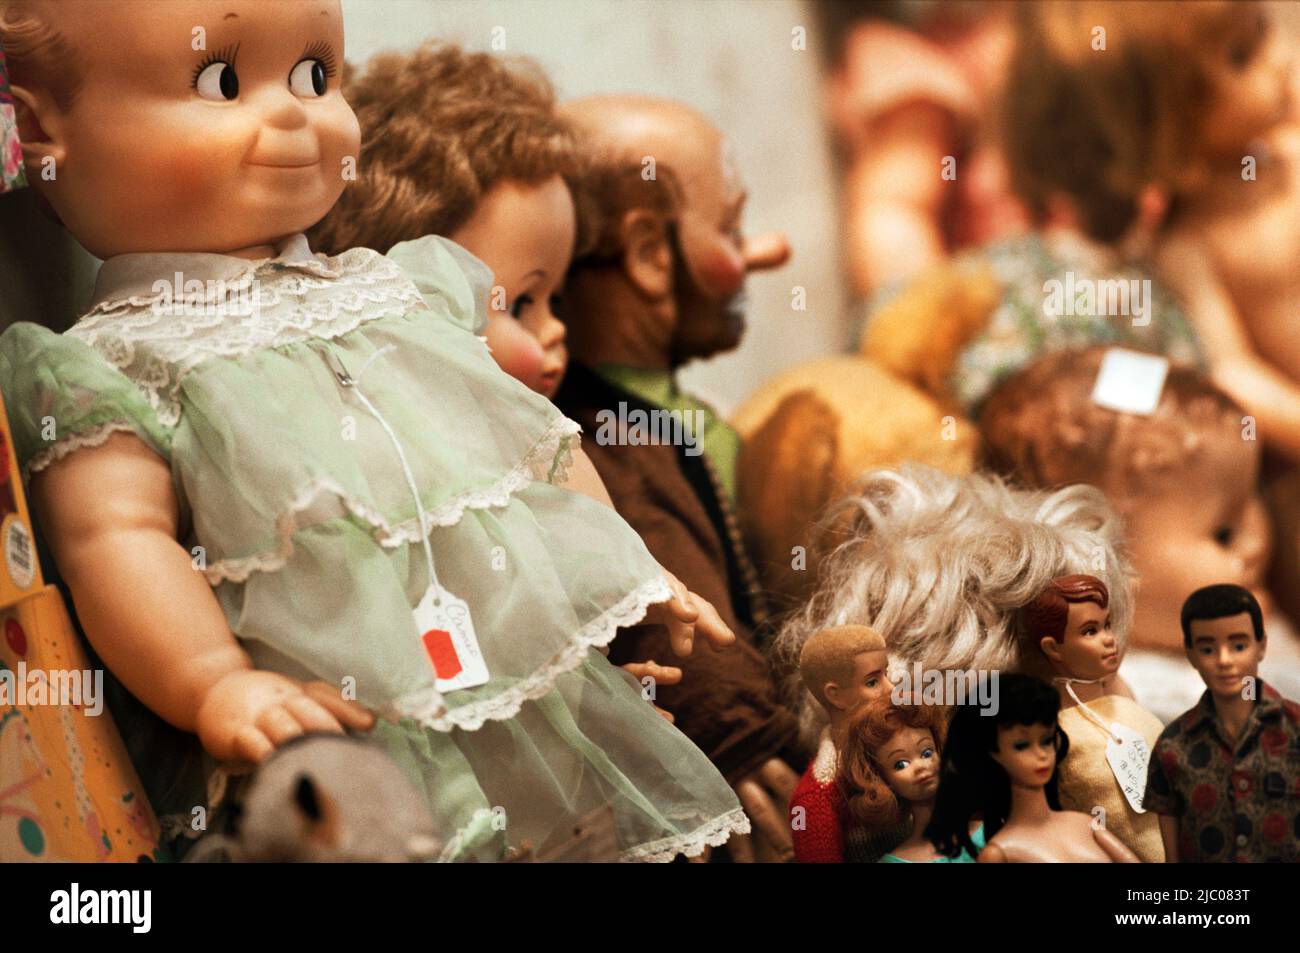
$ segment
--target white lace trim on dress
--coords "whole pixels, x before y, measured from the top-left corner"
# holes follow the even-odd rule
[[[354,497],[334,479],[322,475],[313,480],[288,505],[277,521],[277,543],[274,549],[249,556],[218,560],[203,570],[208,581],[213,587],[223,581],[243,583],[255,572],[273,572],[283,568],[293,551],[293,536],[309,522],[301,521],[302,514],[312,511],[321,495],[333,495],[349,513],[373,527],[376,543],[388,549],[421,541],[419,519],[415,518],[394,526],[382,514],[366,503]],[[533,446],[511,470],[489,487],[463,492],[425,513],[429,530],[458,524],[467,510],[492,509],[507,505],[512,497],[534,480],[564,481],[572,454],[571,441],[582,430],[577,423],[561,416],[553,421]]]
[[[94,427],[73,432],[59,439],[48,447],[31,457],[23,467],[23,475],[25,479],[62,459],[77,449],[101,446],[116,432],[138,433],[137,429],[126,421],[111,421]]]
[[[748,834],[751,830],[750,821],[741,808],[737,808],[688,833],[643,844],[620,853],[620,862],[639,862],[662,863],[671,862],[679,853],[689,858],[700,855],[706,847],[717,847],[726,842],[732,834]]]
[[[386,705],[386,713],[399,718],[410,718],[436,731],[449,731],[454,728],[470,731],[479,730],[486,722],[507,720],[517,715],[524,702],[541,697],[549,692],[559,676],[577,667],[591,648],[603,647],[611,642],[619,629],[642,621],[649,606],[672,599],[674,593],[661,575],[641,585],[595,619],[585,625],[547,662],[522,679],[492,697],[451,709],[446,706],[443,695],[432,687],[399,697]]]
[[[137,384],[164,425],[175,426],[181,418],[179,390],[183,376],[208,358],[234,356],[308,340],[337,338],[375,320],[431,310],[416,286],[395,262],[366,249],[354,249],[330,260],[334,268],[313,260],[287,265],[276,260],[252,264],[236,273],[201,283],[202,289],[193,298],[178,293],[163,281],[164,290],[147,296],[132,295],[100,301],[66,333],[92,347],[109,363]]]

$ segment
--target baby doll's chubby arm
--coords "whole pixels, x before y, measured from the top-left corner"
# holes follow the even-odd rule
[[[1244,320],[1227,291],[1203,242],[1189,232],[1176,230],[1162,241],[1155,260],[1161,275],[1187,313],[1209,365],[1211,379],[1258,421],[1258,435],[1268,444],[1294,460],[1300,460],[1300,383],[1283,373],[1260,356],[1250,338]]]
[[[191,556],[177,540],[179,509],[168,464],[135,435],[115,433],[102,446],[79,449],[34,475],[31,486],[34,507],[44,535],[72,594],[82,624],[97,653],[130,691],[159,716],[181,729],[197,733],[206,749],[217,759],[259,761],[286,740],[312,730],[340,732],[343,725],[364,730],[374,725],[371,713],[324,683],[304,684],[271,672],[256,671],[235,638],[207,581],[192,565]]]
[[[670,601],[650,606],[642,622],[667,626],[672,647],[678,656],[688,656],[692,653],[695,636],[700,635],[719,648],[731,645],[735,640],[735,634],[725,623],[711,603],[689,590],[675,575],[660,567],[674,595]],[[565,488],[584,494],[614,509],[613,500],[590,459],[579,446],[573,450],[567,478],[563,484]]]

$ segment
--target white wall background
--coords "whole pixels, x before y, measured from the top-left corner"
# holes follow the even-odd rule
[[[750,279],[750,330],[738,351],[688,368],[682,380],[726,412],[766,378],[791,363],[842,349],[846,331],[838,252],[834,173],[822,120],[819,75],[821,56],[809,6],[799,0],[343,0],[348,60],[359,63],[381,49],[407,49],[432,36],[478,50],[493,50],[504,40],[506,52],[534,57],[547,70],[561,98],[611,91],[634,91],[677,97],[702,111],[730,136],[750,192],[746,225],[751,230],[785,229],[794,245],[794,259],[783,270]],[[806,288],[807,311],[792,311],[792,287]],[[806,28],[807,50],[792,50],[792,30]]]

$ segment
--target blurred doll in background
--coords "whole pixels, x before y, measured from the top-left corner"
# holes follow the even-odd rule
[[[969,838],[972,851],[963,848],[953,857],[939,853],[925,835],[933,812],[940,781],[941,758],[947,730],[948,709],[938,705],[902,703],[897,705],[887,696],[858,708],[843,728],[837,779],[845,795],[850,816],[866,830],[892,830],[902,823],[907,836],[880,859],[882,863],[975,863],[975,855],[985,846],[983,824],[976,819],[970,823]]]
[[[575,246],[577,227],[571,184],[580,165],[571,130],[557,114],[553,90],[540,69],[525,59],[466,52],[456,47],[427,44],[412,52],[376,54],[362,71],[345,73],[343,94],[358,115],[362,145],[357,176],[328,215],[308,233],[314,247],[331,255],[356,246],[385,252],[398,243],[434,233],[452,239],[487,264],[495,279],[482,332],[496,361],[506,372],[548,398],[554,396],[567,367],[566,330],[553,311]]]
[[[910,278],[959,249],[983,244],[1024,227],[1025,213],[1011,192],[996,137],[996,105],[1011,44],[1009,3],[913,2],[826,5],[826,24],[837,44],[828,90],[831,123],[847,162],[845,185],[847,252],[853,290],[861,299]]]
[[[1103,826],[1095,825],[1089,813],[1062,810],[1057,788],[1058,769],[1070,751],[1069,740],[1058,724],[1059,699],[1056,689],[1027,674],[1004,674],[1000,680],[997,711],[991,712],[972,702],[957,706],[949,725],[942,775],[932,817],[924,834],[941,853],[954,859],[978,853],[980,863],[1107,862],[1137,863],[1139,858]],[[983,819],[984,848],[980,850],[969,830],[977,816]]]
[[[1294,332],[1300,292],[1295,262],[1300,255],[1300,127],[1296,123],[1295,62],[1286,37],[1274,28],[1268,3],[1081,3],[1028,4],[1022,12],[1020,70],[1013,69],[1009,110],[1013,179],[1031,207],[1074,222],[1086,236],[1105,242],[1136,231],[1157,272],[1187,313],[1214,382],[1258,419],[1260,439],[1293,459],[1300,459],[1300,337]]]
[[[1108,348],[1097,348],[1046,355],[1003,384],[987,403],[979,420],[989,465],[1031,487],[1046,489],[1083,482],[1100,488],[1125,523],[1125,539],[1138,583],[1125,675],[1139,701],[1166,723],[1191,706],[1200,692],[1199,682],[1183,661],[1180,611],[1187,594],[1211,582],[1234,582],[1264,595],[1263,576],[1271,546],[1271,530],[1258,488],[1260,448],[1240,407],[1200,371],[1170,366],[1151,413],[1120,412],[1093,398]],[[1298,657],[1293,638],[1279,639],[1269,676],[1293,694]]]

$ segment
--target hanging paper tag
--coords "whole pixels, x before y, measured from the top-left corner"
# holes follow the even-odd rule
[[[1170,365],[1166,358],[1120,348],[1111,348],[1104,355],[1091,396],[1092,401],[1100,406],[1114,411],[1146,416],[1152,415],[1158,406]]]
[[[1113,722],[1110,729],[1112,737],[1108,741],[1106,754],[1110,767],[1134,813],[1144,813],[1143,800],[1146,784],[1150,752],[1144,739],[1136,732],[1117,722]]]
[[[437,690],[444,693],[485,684],[489,679],[489,673],[475,634],[467,603],[437,585],[430,587],[414,610],[414,617],[421,641],[435,671]]]

